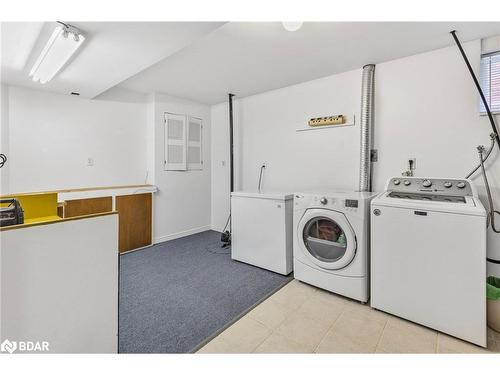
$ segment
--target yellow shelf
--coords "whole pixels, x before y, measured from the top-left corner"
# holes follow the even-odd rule
[[[18,195],[14,194],[0,197],[1,198],[17,198],[24,212],[24,222],[30,224],[40,222],[52,221],[60,219],[57,213],[57,193],[50,193],[38,194],[22,194]],[[6,206],[8,204],[2,204],[2,206]]]
[[[50,216],[38,217],[29,219],[25,219],[24,223],[27,224],[42,223],[58,221],[62,219],[61,217],[52,215]]]

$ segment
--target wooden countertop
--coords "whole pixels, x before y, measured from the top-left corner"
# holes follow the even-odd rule
[[[112,211],[108,212],[78,216],[67,218],[62,218],[58,216],[54,216],[38,218],[31,220],[26,220],[24,224],[15,225],[0,227],[0,232],[11,230],[20,229],[35,226],[48,225],[63,222],[77,220],[86,219],[95,217],[111,215],[118,214],[118,211]]]
[[[80,192],[102,190],[115,190],[133,188],[156,188],[156,185],[146,184],[141,184],[139,185],[126,185],[108,186],[94,187],[82,188],[66,189],[49,191],[33,192],[29,192],[10,194],[0,196],[2,198],[9,198],[18,196],[29,195],[43,194],[54,193],[65,193]]]

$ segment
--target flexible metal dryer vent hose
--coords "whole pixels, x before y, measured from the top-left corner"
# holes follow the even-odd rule
[[[360,166],[359,187],[359,191],[364,192],[371,191],[371,155],[372,141],[373,121],[374,99],[374,86],[375,82],[374,78],[375,72],[375,64],[370,64],[363,67],[362,82],[361,105],[361,111],[360,132],[361,136],[360,143]]]
[[[496,135],[495,133],[491,133],[490,136],[491,140],[491,144],[490,147],[486,152],[486,156],[482,159],[484,163],[487,160],[495,146],[496,139]],[[481,162],[464,178],[469,179],[481,166]]]
[[[496,233],[500,233],[500,228],[496,228],[495,221],[495,214],[500,215],[499,211],[495,210],[493,201],[484,165],[485,158],[483,158],[483,154],[485,151],[484,146],[478,146],[477,148],[479,153],[480,165],[487,194],[488,204],[489,205],[487,215],[487,228],[491,223],[492,230]],[[493,142],[494,144],[495,138]]]

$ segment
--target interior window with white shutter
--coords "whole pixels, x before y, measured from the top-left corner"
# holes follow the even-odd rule
[[[187,154],[187,165],[189,170],[201,170],[203,166],[202,141],[202,120],[198,118],[192,117],[188,117],[188,131]]]
[[[500,113],[500,51],[497,52],[485,54],[481,56],[480,71],[480,83],[487,102],[492,113]],[[486,113],[486,109],[482,101],[480,100],[480,113]]]
[[[165,133],[164,162],[165,170],[175,170],[182,171],[187,170],[186,150],[187,142],[186,116],[177,114],[165,113]]]

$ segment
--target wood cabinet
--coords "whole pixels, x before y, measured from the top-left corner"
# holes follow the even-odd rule
[[[85,197],[91,189],[77,189],[64,191],[61,193],[63,200],[57,207],[57,214],[61,217],[67,218],[101,213],[105,212],[118,211],[119,215],[119,249],[120,253],[151,245],[152,241],[152,194],[157,190],[152,190],[150,185],[137,186],[146,190],[146,192],[136,193],[138,190],[133,186],[124,187],[129,191],[120,191],[117,187],[109,188],[99,188],[94,191],[105,190],[104,196],[89,196]]]
[[[108,212],[113,210],[112,196],[108,196],[104,197],[91,198],[68,200],[64,203],[63,207],[64,217],[72,217],[92,214]]]
[[[144,194],[122,195],[115,197],[115,207],[119,214],[119,249],[120,253],[152,244],[152,193],[146,193]]]

